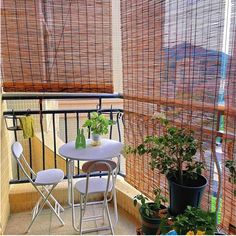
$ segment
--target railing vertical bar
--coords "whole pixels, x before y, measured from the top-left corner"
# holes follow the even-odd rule
[[[55,121],[55,114],[54,113],[52,114],[53,118],[53,136],[54,150],[54,165],[56,169],[57,167],[57,155],[56,150],[57,152],[56,145],[56,136]]]
[[[117,113],[116,120],[117,124],[118,136],[119,142],[121,142],[121,136],[120,125],[119,121],[120,117],[120,113]]]
[[[99,109],[102,109],[102,98],[99,98]]]
[[[80,119],[79,114],[80,113],[76,112],[76,127],[77,125],[76,136],[78,132],[78,130],[80,127]],[[77,172],[79,176],[80,173],[80,163],[81,162],[77,161],[78,171]]]
[[[76,112],[76,118],[77,130],[77,132],[80,127],[79,114],[80,113]]]
[[[88,128],[88,136],[89,140],[91,136],[91,130],[92,129]],[[91,113],[89,111],[87,116],[89,120],[91,117]]]
[[[31,138],[28,139],[29,143],[29,151],[30,161],[30,165],[31,169],[33,169],[32,162],[32,145]],[[31,176],[32,179],[32,173],[30,174]]]
[[[67,113],[64,113],[64,119],[65,125],[64,123],[65,127],[65,143],[69,142],[68,141],[68,132],[67,119]]]
[[[43,120],[43,115],[42,111],[43,111],[42,99],[39,99],[40,113],[40,127],[41,131],[42,143],[42,150],[43,166],[43,170],[45,170],[45,142],[44,135]]]
[[[112,139],[113,128],[113,124],[111,124],[110,127],[110,131],[109,138]],[[113,120],[113,114],[112,107],[111,105],[110,116],[110,120],[114,121]]]

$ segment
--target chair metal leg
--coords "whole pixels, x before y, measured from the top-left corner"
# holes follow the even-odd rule
[[[113,200],[114,206],[115,220],[114,224],[115,226],[118,222],[118,214],[117,203],[116,190],[114,186],[113,191]]]
[[[64,211],[64,209],[60,204],[54,197],[52,194],[51,194],[49,198],[54,202],[55,206],[56,209],[56,205],[62,213]],[[43,187],[44,191],[47,193],[49,193],[49,191],[44,185]]]
[[[35,205],[32,211],[32,220],[37,213],[40,205],[40,204],[42,200],[42,198],[41,196]]]
[[[31,222],[26,231],[28,233],[30,230],[34,222],[38,216],[41,212],[45,204],[47,203],[47,204],[55,214],[61,223],[63,225],[64,225],[64,221],[61,218],[57,213],[53,207],[48,200],[51,194],[51,193],[56,186],[57,185],[53,185],[49,192],[48,193],[46,197],[44,195],[38,188],[38,190],[44,200],[43,201],[39,209],[38,210],[38,211],[33,218]]]
[[[82,221],[83,215],[83,197],[80,193],[80,217],[79,232],[81,236],[82,234],[82,225],[83,219]]]
[[[107,215],[107,216],[111,231],[112,235],[114,235],[114,231],[111,219],[108,206],[107,200],[105,201],[106,207],[105,207]]]
[[[87,203],[87,196],[83,196],[83,217],[85,214]]]
[[[27,233],[31,230],[30,229],[32,226],[35,220],[38,216],[42,210],[44,206],[50,195],[50,194],[55,187],[55,184],[51,189],[49,193],[46,197],[45,199],[44,197],[44,201],[43,201],[41,206],[38,211],[33,218],[26,231]],[[41,191],[39,192],[43,195],[42,197],[44,196],[42,192]]]
[[[102,215],[103,225],[105,222],[105,211],[106,213],[105,206],[106,208],[105,203],[105,197],[104,195],[104,200],[102,206]]]
[[[52,194],[50,194],[49,199],[51,199],[54,203],[54,208],[53,206],[50,207],[51,204],[47,199],[46,203],[52,210],[52,207],[53,207],[55,211],[54,210],[54,214],[56,211],[57,215],[59,215],[61,214],[59,213],[64,211],[64,209],[60,204],[54,197]],[[41,196],[35,206],[32,211],[32,220],[37,213],[39,209],[40,204],[42,204],[43,200],[42,196]],[[49,191],[46,186],[42,186],[42,191],[41,189],[42,194],[48,194],[49,192]],[[60,218],[59,220],[61,221]]]

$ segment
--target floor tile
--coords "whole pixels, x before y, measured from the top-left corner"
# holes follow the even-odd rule
[[[61,213],[61,217],[64,221],[66,225],[62,226],[56,216],[48,209],[43,210],[41,215],[37,218],[31,229],[30,234],[36,234],[65,235],[72,235],[79,234],[72,228],[72,209],[69,207],[65,207],[65,211]],[[31,220],[31,213],[29,212],[23,213],[17,213],[11,215],[6,229],[5,234],[24,234]],[[126,235],[127,234],[132,235],[136,234],[135,228],[136,229],[137,222],[132,217],[122,209],[118,209],[119,215],[119,220],[114,230],[116,234]],[[102,209],[100,205],[96,205],[94,206],[88,206],[86,211],[86,215],[102,214]],[[92,227],[92,228],[103,225],[103,220],[95,220],[97,221],[84,222],[83,224],[84,228]],[[85,235],[108,235],[112,232],[109,230],[105,230],[107,231],[103,231],[88,233]],[[112,204],[109,204],[109,206],[112,222],[114,222],[114,209]],[[79,208],[76,208],[77,219],[77,223],[79,223]],[[108,225],[108,221],[105,217],[105,224]]]
[[[5,234],[25,234],[26,232],[26,230],[31,221],[32,216],[30,211],[26,213],[19,213],[11,215],[6,229]],[[30,230],[29,234],[49,234],[49,230],[51,222],[51,213],[45,213],[43,209],[43,214],[39,215],[36,219]]]

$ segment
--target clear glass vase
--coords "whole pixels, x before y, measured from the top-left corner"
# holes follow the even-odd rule
[[[93,146],[97,146],[101,145],[101,136],[98,134],[96,134],[92,133],[92,141],[91,145]]]

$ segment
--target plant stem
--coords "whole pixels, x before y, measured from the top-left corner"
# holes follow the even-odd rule
[[[182,163],[182,159],[177,153],[178,167],[180,184],[183,185],[183,176]]]

